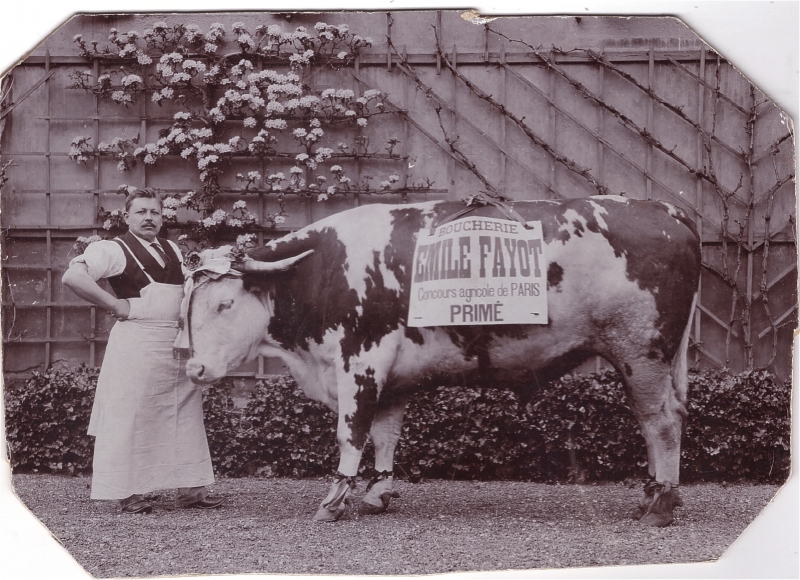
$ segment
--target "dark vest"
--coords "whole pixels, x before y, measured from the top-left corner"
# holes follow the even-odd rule
[[[151,283],[144,271],[140,268],[131,253],[136,257],[153,280],[158,283],[176,285],[182,285],[184,281],[180,260],[169,242],[162,238],[156,238],[169,259],[167,267],[162,267],[150,253],[132,233],[129,232],[113,240],[121,246],[126,259],[126,269],[120,274],[107,279],[117,298],[124,299],[140,297],[140,290]]]

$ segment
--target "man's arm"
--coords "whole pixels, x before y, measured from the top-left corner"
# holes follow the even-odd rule
[[[111,312],[119,320],[127,320],[130,310],[130,305],[128,301],[123,299],[118,299],[101,288],[89,274],[86,264],[81,262],[76,262],[66,271],[62,278],[62,283],[79,297],[95,305]]]

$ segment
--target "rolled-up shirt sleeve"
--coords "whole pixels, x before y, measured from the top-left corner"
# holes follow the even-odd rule
[[[126,258],[120,246],[115,242],[108,240],[103,240],[92,243],[88,246],[83,254],[71,260],[69,265],[71,266],[76,263],[84,263],[87,267],[89,276],[96,281],[100,279],[115,276],[121,274],[124,270],[126,266]]]

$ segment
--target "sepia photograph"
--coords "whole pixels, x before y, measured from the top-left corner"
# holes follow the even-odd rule
[[[209,575],[535,577],[791,577],[798,575],[796,475],[793,471],[798,293],[796,154],[798,2],[699,2],[695,16],[653,1],[650,11],[605,4],[556,8],[430,6],[236,7],[75,7],[20,44],[3,43],[0,91],[0,221],[2,225],[3,511],[4,577],[147,578]],[[709,15],[731,11],[707,30]]]

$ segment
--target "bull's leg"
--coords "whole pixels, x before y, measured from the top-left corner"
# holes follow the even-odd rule
[[[337,437],[340,454],[339,466],[328,495],[323,501],[314,517],[314,521],[337,521],[344,513],[347,505],[351,503],[351,494],[365,444],[376,413],[378,399],[383,380],[377,378],[374,369],[367,366],[364,370],[348,372],[341,368],[337,369],[338,416]]]
[[[685,393],[675,388],[671,364],[647,358],[622,365],[621,372],[629,389],[633,409],[640,424],[647,446],[650,480],[645,487],[645,496],[633,516],[646,525],[661,527],[669,525],[673,520],[673,507],[683,505],[678,494],[681,433],[686,412],[684,402]]]
[[[375,466],[376,474],[368,485],[367,492],[359,505],[359,513],[364,514],[376,514],[384,512],[388,507],[392,497],[400,497],[393,489],[393,466],[395,449],[401,433],[403,417],[407,406],[407,399],[381,402],[374,419],[370,433],[375,449]]]

